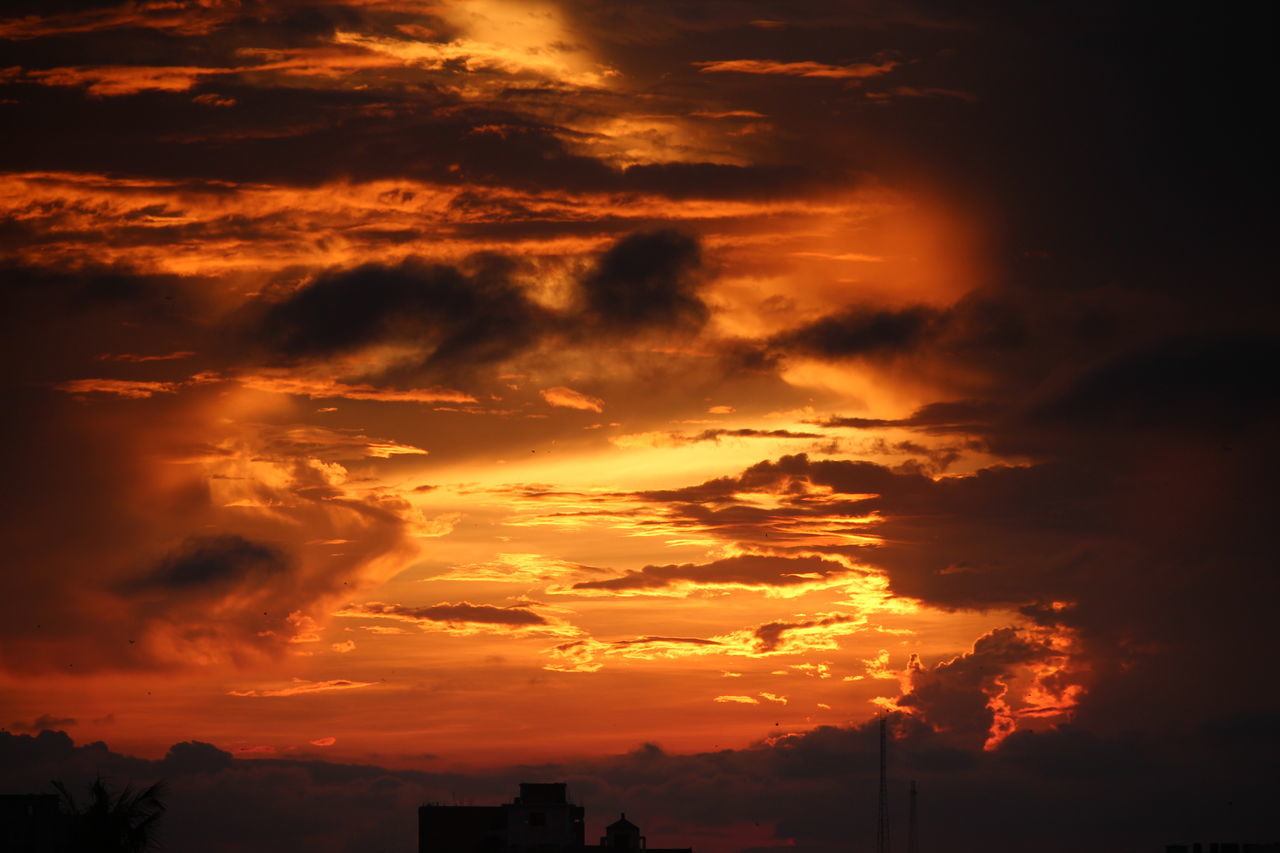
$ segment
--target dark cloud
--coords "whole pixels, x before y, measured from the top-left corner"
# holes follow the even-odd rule
[[[601,336],[645,330],[695,329],[705,321],[708,311],[696,293],[703,272],[699,243],[695,237],[671,230],[635,233],[617,240],[577,282],[582,299],[577,313],[557,314],[533,301],[516,279],[517,261],[495,254],[474,256],[459,266],[432,264],[415,258],[396,265],[371,264],[323,273],[302,287],[253,309],[258,315],[248,322],[247,338],[266,346],[275,357],[290,360],[327,359],[378,344],[404,345],[421,353],[419,365],[399,365],[390,372],[407,374],[417,371],[457,374],[510,359],[563,332],[575,332],[589,345]]]
[[[1146,432],[1219,435],[1247,430],[1255,425],[1274,418],[1280,405],[1280,395],[1274,382],[1265,381],[1266,365],[1276,363],[1280,347],[1274,336],[1243,331],[1233,335],[1199,336],[1174,340],[1139,349],[1095,367],[1035,401],[1020,415],[1026,429],[1081,430],[1092,435],[1108,432],[1118,435],[1133,430]]]
[[[75,718],[54,716],[49,714],[42,714],[29,723],[22,721],[15,721],[10,724],[11,729],[16,732],[22,732],[39,733],[47,729],[54,730],[76,725],[78,722]]]
[[[1264,505],[1278,475],[1268,448],[1267,421],[1235,423],[1226,446],[1186,436],[1187,420],[1136,433],[1060,445],[1071,457],[1020,466],[998,466],[938,479],[869,463],[790,456],[752,466],[736,478],[719,478],[690,488],[641,495],[668,507],[668,523],[684,524],[738,541],[771,541],[785,545],[787,524],[816,516],[877,514],[882,521],[862,529],[883,538],[879,544],[817,546],[884,569],[894,591],[945,609],[1027,608],[1026,615],[1044,626],[1074,632],[1079,644],[1073,654],[1091,673],[1078,717],[1111,732],[1119,725],[1182,726],[1216,713],[1212,695],[1230,695],[1247,707],[1268,707],[1275,701],[1271,687],[1249,675],[1249,664],[1234,651],[1257,642],[1256,625],[1265,622],[1266,603],[1280,593],[1269,565],[1274,550],[1261,515],[1234,508]],[[779,507],[766,511],[736,501],[735,493],[769,491],[782,497]],[[819,504],[799,499],[817,485],[834,493]],[[1132,452],[1135,440],[1143,441],[1144,454]],[[1214,625],[1212,632],[1189,628],[1197,624]],[[1141,398],[1124,404],[1140,408]]]
[[[858,616],[834,614],[812,619],[806,619],[791,621],[779,620],[770,622],[757,627],[753,632],[754,651],[764,653],[778,651],[787,639],[790,632],[802,629],[821,628],[857,622]]]
[[[287,555],[272,545],[250,541],[236,534],[188,538],[176,552],[166,555],[153,570],[122,585],[121,591],[132,594],[153,592],[163,594],[255,583],[269,582],[272,577],[287,572],[291,565]]]
[[[623,647],[635,645],[664,644],[699,646],[717,646],[722,644],[717,641],[701,638],[671,637],[662,636],[645,636],[631,639],[613,641],[610,645],[616,647]]]
[[[231,768],[233,761],[232,755],[210,744],[197,741],[174,743],[162,760],[160,770],[163,774],[183,776],[201,773],[214,773]]]
[[[998,415],[998,409],[991,403],[970,400],[931,403],[921,407],[907,418],[889,419],[835,416],[811,422],[817,425],[832,428],[876,429],[890,427],[904,427],[918,429],[931,434],[961,433],[976,434],[987,432],[992,421]]]
[[[403,344],[421,350],[424,369],[460,369],[505,359],[535,343],[545,316],[511,279],[512,264],[496,257],[475,259],[470,271],[411,260],[396,266],[369,265],[323,274],[311,283],[266,308],[255,330],[280,355],[296,358],[324,358],[374,344]]]
[[[916,307],[899,310],[859,307],[853,307],[839,314],[826,317],[796,329],[779,334],[770,341],[771,346],[812,356],[831,358],[892,355],[913,350],[930,334],[933,325],[939,318],[936,310],[924,307]]]
[[[580,281],[583,310],[586,318],[604,333],[629,332],[647,329],[698,328],[706,321],[709,311],[697,293],[703,271],[700,243],[696,237],[674,230],[635,233],[619,241],[601,256],[594,269]]]
[[[450,603],[445,602],[433,605],[417,607],[376,602],[350,606],[341,611],[339,615],[395,618],[411,622],[466,623],[520,627],[548,625],[547,619],[526,607],[518,606],[506,607],[472,604],[468,602]]]
[[[992,731],[997,717],[992,704],[1002,698],[1015,667],[1045,660],[1052,655],[1052,650],[1012,628],[1000,628],[979,638],[971,651],[927,668],[914,659],[909,667],[910,690],[896,700],[898,706],[917,712],[919,719],[941,734],[948,742],[972,749],[982,748]]]
[[[824,580],[848,574],[849,570],[840,563],[815,557],[793,558],[758,555],[742,555],[702,564],[647,565],[640,570],[630,570],[620,577],[575,583],[571,589],[620,592],[653,590],[658,591],[681,585],[700,587],[737,586],[754,587],[784,587],[813,583],[815,578]]]
[[[694,442],[707,441],[717,441],[721,438],[772,438],[813,439],[824,438],[824,435],[816,433],[797,432],[784,429],[767,430],[748,428],[738,428],[734,429],[709,429],[692,436],[684,437],[688,441]]]

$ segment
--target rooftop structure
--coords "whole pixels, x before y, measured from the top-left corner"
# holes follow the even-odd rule
[[[598,846],[585,845],[584,808],[569,801],[566,783],[521,783],[519,795],[512,802],[494,806],[454,805],[424,805],[419,810],[419,853],[588,853],[592,851],[646,851],[650,853],[693,853],[688,849],[649,849],[639,827],[623,816],[608,826]]]

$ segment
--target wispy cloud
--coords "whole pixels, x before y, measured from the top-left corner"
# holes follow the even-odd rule
[[[376,685],[376,682],[363,682],[339,679],[323,681],[309,681],[299,678],[294,678],[288,686],[275,688],[240,690],[228,690],[228,695],[240,697],[255,697],[260,698],[305,695],[325,692],[357,689]]]
[[[814,78],[839,79],[864,79],[884,75],[893,70],[898,63],[891,61],[880,63],[858,63],[847,65],[832,65],[809,61],[785,62],[765,60],[741,59],[692,63],[704,73],[742,73],[760,75],[775,75]]]

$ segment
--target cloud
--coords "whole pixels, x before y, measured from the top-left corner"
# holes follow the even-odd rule
[[[365,382],[336,381],[322,376],[314,380],[295,372],[297,365],[368,355],[378,348],[396,353],[370,372],[409,377],[421,371],[459,375],[527,353],[548,337],[572,328],[585,344],[612,334],[699,328],[709,313],[697,294],[703,274],[699,243],[694,237],[672,230],[633,233],[615,242],[574,282],[579,303],[569,313],[557,313],[533,300],[516,278],[519,263],[499,255],[474,256],[458,265],[433,264],[412,257],[397,264],[371,264],[321,273],[304,285],[283,295],[266,296],[247,310],[247,337],[271,359],[293,365],[294,369],[245,370],[240,379],[249,386],[286,393],[378,400],[473,401],[473,396],[449,389],[387,389]],[[602,412],[603,401],[564,386],[553,386],[542,394],[553,405]]]
[[[133,27],[148,28],[190,36],[206,35],[236,17],[234,8],[193,4],[149,4],[125,3],[120,5],[75,10],[46,15],[25,15],[0,21],[0,39],[30,39]]]
[[[99,379],[72,380],[61,383],[56,387],[60,390],[73,394],[90,393],[104,393],[132,399],[146,399],[157,393],[173,393],[180,387],[179,383],[150,381],[107,379]]]
[[[278,302],[266,305],[256,331],[279,355],[296,359],[322,358],[354,351],[377,344],[405,346],[416,352],[423,368],[458,369],[505,359],[535,343],[543,314],[510,278],[511,265],[496,259],[478,262],[469,273],[453,267],[411,260],[395,266],[366,265],[347,270],[327,273]]]
[[[518,626],[543,625],[547,623],[544,618],[524,607],[497,607],[489,605],[475,605],[465,602],[455,604],[445,603],[421,607],[409,607],[401,605],[372,602],[362,605],[352,606],[339,611],[338,615],[351,616],[376,616],[413,622],[478,623]]]
[[[734,589],[751,589],[777,595],[791,596],[848,582],[855,570],[841,562],[814,557],[795,558],[750,554],[731,557],[704,564],[689,564],[649,565],[639,570],[629,570],[621,576],[605,579],[580,581],[563,591],[582,592],[599,592],[620,595],[669,595],[684,596],[703,591],[722,591]]]
[[[867,600],[910,596],[959,620],[1014,607],[1023,619],[958,656],[936,649],[909,667],[894,743],[957,849],[1080,849],[1105,825],[1117,849],[1155,849],[1173,834],[1233,832],[1274,800],[1274,686],[1256,663],[1275,656],[1265,631],[1277,594],[1270,504],[1275,492],[1276,385],[1257,366],[1275,362],[1262,183],[1272,155],[1244,103],[1264,103],[1269,26],[1211,10],[1154,17],[1135,7],[944,12],[898,7],[635,4],[605,8],[568,0],[559,8],[573,35],[522,53],[457,31],[428,11],[375,4],[244,10],[234,4],[157,3],[9,12],[2,103],[7,119],[0,248],[29,266],[4,270],[0,335],[11,367],[0,447],[7,571],[0,576],[0,658],[12,674],[243,665],[321,633],[323,616],[409,565],[414,512],[372,477],[427,461],[474,465],[450,443],[482,442],[485,428],[390,427],[388,410],[432,419],[423,404],[485,400],[468,368],[528,357],[534,384],[602,388],[600,375],[628,371],[697,409],[726,398],[745,410],[776,396],[866,417],[831,417],[824,428],[907,429],[950,437],[966,456],[949,467],[788,456],[742,470],[699,472],[690,487],[586,498],[543,523],[615,522],[622,533],[875,568],[883,587],[850,594],[849,613],[751,616],[762,623],[713,638],[652,635],[568,646],[563,663],[589,668],[612,655],[732,654],[847,643]],[[642,798],[693,826],[776,820],[753,844],[827,850],[869,833],[870,816],[839,805],[874,792],[874,733],[844,728],[701,757],[648,749],[575,769],[604,799]],[[411,847],[411,821],[392,810],[428,794],[396,772],[274,765],[214,768],[189,801],[191,851],[262,837],[265,848]],[[694,328],[743,332],[746,359],[706,388],[689,365],[703,356],[621,338]],[[747,569],[684,556],[610,580],[668,592]],[[797,387],[789,359],[831,360],[867,406]],[[882,191],[909,187],[901,246],[872,250]],[[46,739],[6,740],[33,754],[111,761],[121,775],[155,765]],[[319,431],[299,431],[292,396],[354,400]],[[698,251],[633,235],[591,257],[603,240],[679,218]],[[517,273],[492,275],[459,258],[479,247],[521,258]],[[566,565],[510,567],[533,583],[601,580]],[[638,431],[636,388],[608,385],[611,418]],[[976,237],[920,236],[936,202]],[[1071,727],[1038,730],[1070,696],[1086,680]],[[827,263],[869,257],[853,281],[833,279]],[[832,201],[854,184],[876,195],[869,207]],[[184,364],[99,354],[189,352]],[[762,51],[760,36],[785,26],[785,52]],[[733,432],[703,431],[700,460]],[[760,590],[805,588],[762,572]],[[688,120],[697,113],[768,121]],[[383,810],[364,823],[352,803]],[[699,57],[776,56],[693,64]]]
[[[862,307],[854,307],[775,336],[771,341],[772,345],[781,349],[824,358],[844,358],[864,356],[887,356],[911,351],[929,336],[940,315],[936,310],[924,306],[898,310]]]
[[[800,617],[790,620],[777,620],[765,623],[753,629],[732,635],[739,645],[738,653],[750,656],[766,656],[780,654],[793,654],[815,650],[826,650],[839,648],[836,638],[864,630],[867,622],[865,617],[845,614],[831,613],[809,618]]]
[[[59,730],[78,724],[77,719],[69,717],[59,717],[48,714],[42,714],[29,723],[22,721],[15,721],[10,723],[10,728],[17,733],[28,732],[36,734],[46,730]]]
[[[1089,488],[1073,469],[1051,465],[1024,467],[994,466],[969,475],[934,479],[913,470],[898,470],[871,462],[811,459],[803,454],[755,464],[734,478],[721,478],[680,490],[644,493],[638,497],[666,504],[671,522],[709,530],[724,538],[752,541],[802,532],[817,519],[819,529],[838,530],[842,518],[855,523],[861,537],[842,543],[833,538],[809,547],[843,554],[886,571],[894,593],[945,606],[983,606],[967,595],[986,597],[986,606],[1017,603],[1047,595],[1069,598],[1064,588],[1053,591],[1042,583],[1047,576],[1060,576],[1080,555],[1079,529],[1068,530],[1053,521],[1054,513],[1070,513],[1084,524],[1098,519],[1098,508],[1091,508],[1082,490]],[[773,496],[772,506],[759,507],[756,497]]]
[[[395,456],[425,456],[429,452],[422,448],[384,439],[372,438],[354,430],[336,430],[310,425],[263,426],[261,432],[267,452],[280,456],[305,457],[322,460],[358,459],[367,457],[386,459]]]
[[[443,602],[434,605],[414,606],[374,602],[344,607],[333,614],[340,617],[370,619],[388,619],[412,623],[424,630],[437,630],[459,635],[465,635],[484,632],[549,634],[559,636],[574,636],[582,633],[560,618],[539,613],[530,605],[499,606],[464,602],[455,603]]]
[[[98,356],[98,360],[138,363],[184,359],[196,355],[193,351],[178,350],[168,353],[149,355],[130,353],[105,353]]]
[[[231,69],[195,67],[189,66],[151,67],[116,65],[94,67],[62,67],[25,71],[25,77],[42,85],[72,87],[85,86],[87,94],[98,97],[119,97],[147,91],[183,92],[192,88],[201,78],[212,75],[236,73]]]
[[[35,421],[7,424],[0,448],[9,470],[31,484],[20,500],[7,501],[4,526],[16,566],[43,566],[48,573],[18,572],[0,577],[0,659],[10,672],[86,671],[191,668],[288,654],[305,616],[314,617],[332,607],[330,600],[396,568],[411,551],[408,508],[394,499],[349,489],[344,470],[309,454],[317,449],[275,443],[254,419],[254,403],[241,410],[242,420],[205,418],[209,404],[237,391],[213,383],[185,386],[182,392],[124,401],[81,400],[48,387],[26,389],[16,398]],[[104,351],[119,351],[88,334],[70,336],[68,344],[91,358]],[[304,546],[311,540],[348,539],[340,554]],[[171,369],[165,362],[136,369]],[[150,299],[143,285],[132,291]]]
[[[865,631],[869,621],[866,615],[820,613],[813,616],[799,614],[789,619],[781,619],[707,638],[689,637],[645,636],[611,641],[579,636],[545,650],[551,660],[543,669],[567,672],[596,672],[604,667],[604,659],[611,657],[645,660],[713,655],[764,658],[838,649],[840,638]]]
[[[1016,724],[1010,707],[1012,682],[1018,668],[1045,662],[1060,655],[1048,645],[1025,632],[1012,628],[1001,628],[979,637],[971,651],[927,668],[917,660],[911,661],[905,674],[908,690],[893,702],[897,707],[915,712],[937,732],[944,733],[950,741],[971,748],[982,746],[991,749],[1014,730]],[[1060,684],[1058,691],[1065,707],[1055,709],[1060,719],[1065,719],[1074,703],[1070,698],[1078,692]]]
[[[986,425],[992,442],[1056,449],[1066,457],[935,477],[866,462],[787,456],[688,488],[640,493],[674,529],[696,530],[736,543],[787,543],[780,535],[818,517],[824,530],[842,518],[863,518],[863,540],[808,542],[809,552],[838,554],[881,570],[894,596],[942,609],[1019,609],[1032,624],[1073,640],[1025,636],[1036,652],[1005,696],[994,683],[966,692],[970,721],[946,724],[987,739],[1072,709],[1076,719],[1098,725],[1174,726],[1212,714],[1211,702],[1179,690],[1191,661],[1196,661],[1194,681],[1262,699],[1229,649],[1249,642],[1246,626],[1261,618],[1257,595],[1268,598],[1276,580],[1259,559],[1263,528],[1228,508],[1265,500],[1271,478],[1252,462],[1268,453],[1246,437],[1272,418],[1267,394],[1239,406],[1227,430],[1253,451],[1210,450],[1203,440],[1225,428],[1195,402],[1206,399],[1208,362],[1186,374],[1156,372],[1148,389],[1138,380],[1093,385],[1096,368],[1061,393],[1088,394],[1097,404],[1069,408],[1089,418],[1058,420],[1049,395]],[[1169,489],[1169,480],[1151,477],[1153,459],[1132,449],[1137,436],[1186,467],[1185,488]],[[1240,615],[1210,637],[1189,635],[1184,628],[1207,608],[1223,608]],[[952,411],[925,412],[916,423],[948,425],[975,415],[964,406]],[[1141,352],[1126,363],[1169,364]],[[1144,394],[1154,394],[1153,409],[1143,408]],[[1142,695],[1164,697],[1155,704],[1140,701]],[[1147,417],[1162,408],[1167,417]]]
[[[725,73],[729,72],[762,75],[775,75],[833,79],[864,79],[883,75],[893,70],[898,63],[889,61],[880,64],[868,63],[857,63],[849,65],[832,65],[809,61],[794,62],[742,59],[693,63],[703,73]]]
[[[464,564],[451,568],[442,574],[423,579],[428,582],[448,581],[514,583],[528,585],[558,581],[570,576],[587,574],[596,575],[603,573],[604,569],[556,559],[533,553],[499,553],[492,562]]]
[[[298,678],[294,678],[288,686],[258,690],[234,690],[228,691],[228,695],[240,697],[256,697],[260,698],[279,697],[285,697],[335,691],[342,691],[376,686],[377,682],[361,682],[341,679],[313,682]]]
[[[710,313],[697,294],[703,265],[699,240],[683,232],[668,229],[632,234],[620,240],[600,257],[595,266],[579,283],[583,313],[603,333],[627,333],[650,329],[665,330],[702,327]]]
[[[825,434],[792,431],[786,429],[722,428],[720,429],[708,429],[696,434],[690,434],[670,432],[654,432],[634,434],[624,434],[611,437],[613,443],[622,447],[647,447],[680,446],[711,441],[718,443],[722,438],[734,438],[799,439],[818,439],[825,438]]]
[[[600,399],[563,386],[559,386],[540,390],[540,394],[547,403],[553,406],[577,409],[599,413],[603,412],[604,401]]]
[[[240,536],[227,534],[222,535],[188,538],[177,551],[166,556],[150,572],[121,584],[121,592],[132,595],[145,595],[153,593],[181,595],[185,590],[202,591],[213,588],[225,588],[243,584],[254,585],[289,572],[289,558],[277,548],[268,544],[250,541]]]
[[[889,419],[835,416],[813,421],[816,425],[831,428],[877,429],[897,427],[915,429],[931,434],[962,433],[976,435],[988,432],[994,419],[1000,414],[999,409],[991,403],[977,400],[962,400],[930,403],[920,408],[906,418]]]
[[[235,375],[234,380],[247,388],[275,393],[305,396],[310,399],[343,399],[388,402],[445,403],[477,403],[475,396],[451,389],[440,387],[402,389],[379,387],[366,383],[346,383],[324,378],[312,378],[300,375],[296,372],[274,371],[264,369],[252,372],[242,372]]]
[[[545,650],[551,661],[545,664],[543,668],[552,671],[585,673],[598,671],[604,667],[601,656],[616,656],[636,660],[648,660],[725,653],[729,651],[719,639],[688,637],[643,636],[607,642],[590,637],[572,639]]]

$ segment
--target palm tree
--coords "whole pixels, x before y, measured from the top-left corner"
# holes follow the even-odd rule
[[[67,788],[59,781],[52,782],[73,818],[70,830],[72,841],[70,849],[87,853],[142,853],[155,847],[157,824],[165,809],[161,798],[164,792],[164,782],[158,782],[140,791],[128,786],[115,795],[100,776],[90,785],[88,802],[82,808]]]

